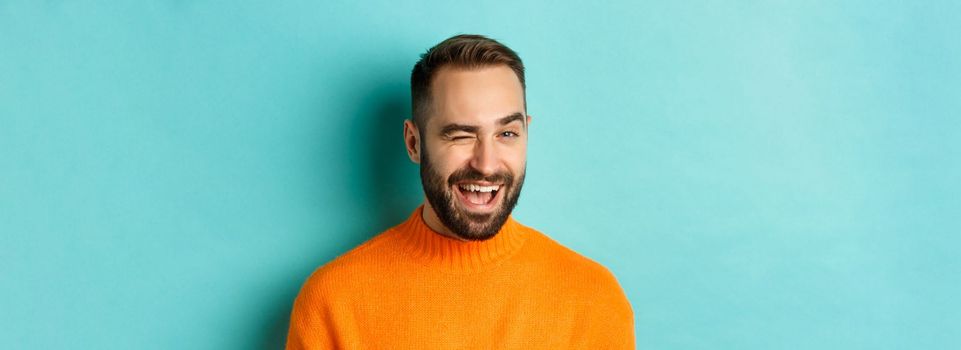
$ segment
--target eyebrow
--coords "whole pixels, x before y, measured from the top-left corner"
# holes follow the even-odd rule
[[[502,118],[498,121],[501,126],[506,125],[515,121],[519,121],[523,122],[524,120],[524,115],[521,113],[517,112]]]

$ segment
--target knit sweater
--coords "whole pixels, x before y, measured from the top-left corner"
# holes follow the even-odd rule
[[[510,217],[494,237],[486,241],[462,241],[446,237],[430,229],[422,220],[423,205],[404,222],[374,237],[314,271],[304,284],[294,302],[286,349],[635,349],[633,310],[617,280],[605,267],[561,245],[542,233],[520,224]]]

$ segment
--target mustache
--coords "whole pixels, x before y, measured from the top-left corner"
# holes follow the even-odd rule
[[[457,170],[448,177],[448,185],[453,186],[455,183],[463,181],[480,181],[496,183],[501,183],[505,185],[511,185],[514,180],[514,176],[507,172],[500,172],[489,175],[485,175],[473,168],[468,167]]]

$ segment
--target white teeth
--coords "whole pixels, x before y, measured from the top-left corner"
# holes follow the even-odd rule
[[[483,186],[472,184],[463,184],[465,185],[460,185],[461,189],[469,191],[480,192],[490,192],[498,190],[500,186]]]

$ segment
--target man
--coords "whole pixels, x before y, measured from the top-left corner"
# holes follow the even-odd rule
[[[547,236],[515,221],[510,215],[518,199],[525,178],[527,134],[532,119],[526,113],[524,66],[514,51],[493,40],[478,35],[460,35],[445,40],[426,52],[415,66],[411,78],[413,118],[404,122],[404,139],[410,160],[419,164],[426,201],[406,221],[378,235],[316,270],[306,281],[293,305],[287,348],[292,349],[634,349],[633,311],[617,281],[606,268],[555,242]]]

